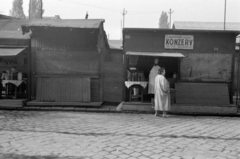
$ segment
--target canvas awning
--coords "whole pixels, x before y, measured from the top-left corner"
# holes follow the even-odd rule
[[[25,48],[0,48],[0,56],[15,56],[22,52]]]
[[[186,57],[181,53],[168,53],[154,52],[138,52],[128,51],[127,50],[126,55],[131,55],[146,56],[154,56],[169,57]]]

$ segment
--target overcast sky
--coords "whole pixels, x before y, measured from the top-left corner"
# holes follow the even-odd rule
[[[87,11],[89,15],[89,19],[105,19],[104,27],[106,32],[110,39],[120,39],[121,35],[121,26],[123,19],[122,13],[124,8],[127,12],[125,16],[125,27],[146,28],[157,28],[160,16],[162,11],[170,12],[169,11],[171,8],[173,12],[171,18],[172,23],[175,21],[190,21],[213,22],[224,22],[224,6],[225,0],[43,0],[44,16],[50,16],[59,15],[63,19],[84,19]],[[240,0],[226,0],[227,2],[226,22],[240,22]],[[9,15],[9,11],[12,7],[12,0],[0,0],[0,14],[4,14]],[[23,0],[24,4],[23,4],[25,15],[29,16],[28,15],[28,6],[29,0]]]

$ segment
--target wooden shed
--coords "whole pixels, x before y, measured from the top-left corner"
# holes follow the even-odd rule
[[[1,76],[1,85],[0,89],[1,95],[0,106],[10,106],[19,107],[23,106],[25,101],[29,98],[29,94],[28,85],[29,85],[28,78],[30,68],[29,65],[30,65],[29,61],[30,61],[29,57],[31,48],[30,47],[30,38],[29,34],[22,35],[21,25],[29,23],[31,21],[27,20],[6,18],[1,16],[0,19],[0,62],[1,68],[0,66]],[[19,73],[19,79],[17,76],[18,72]]]
[[[159,58],[160,67],[165,67],[167,72],[166,77],[170,83],[171,90],[172,112],[207,113],[237,113],[237,107],[232,100],[234,88],[234,70],[235,46],[236,36],[240,33],[236,31],[193,30],[189,30],[155,29],[127,28],[123,30],[123,39],[124,51],[126,54],[126,67],[125,80],[130,81],[127,77],[127,72],[133,67],[144,74],[145,81],[139,81],[139,78],[132,83],[136,84],[140,82],[148,83],[148,75],[153,63],[154,58]],[[141,95],[144,99],[141,101],[137,100],[133,102],[129,102],[135,95],[130,96],[133,92],[125,86],[125,104],[124,109],[128,110],[128,107],[139,109],[142,106],[146,106],[141,110],[153,110],[149,100],[147,97],[147,87],[143,90]]]
[[[31,32],[31,45],[32,49],[31,56],[31,102],[26,103],[29,105],[64,105],[87,106],[100,106],[104,100],[104,94],[109,92],[104,90],[104,78],[106,77],[105,70],[105,60],[109,53],[109,47],[103,25],[104,19],[63,20],[59,19],[52,20],[51,18],[47,20],[38,20],[23,26],[22,25],[23,33]]]

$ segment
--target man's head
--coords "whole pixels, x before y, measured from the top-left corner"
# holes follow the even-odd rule
[[[154,64],[158,64],[158,58],[155,58],[154,60]]]

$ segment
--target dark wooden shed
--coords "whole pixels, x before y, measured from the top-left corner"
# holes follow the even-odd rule
[[[131,67],[135,67],[143,73],[147,79],[150,68],[151,70],[153,58],[157,57],[159,59],[161,67],[165,67],[167,71],[166,77],[170,82],[172,93],[171,92],[172,107],[171,111],[176,112],[215,113],[236,113],[238,107],[233,102],[232,98],[234,89],[234,70],[235,40],[239,32],[235,31],[193,30],[188,30],[156,29],[127,28],[123,30],[124,43],[124,51],[127,55],[126,60],[126,72]],[[150,101],[144,101],[138,104],[142,106],[145,103],[147,109],[150,110],[151,105],[146,103]],[[125,89],[125,101],[129,101],[129,90]],[[125,108],[129,107],[129,103],[127,102]],[[127,81],[127,72],[125,75]],[[147,94],[146,90],[144,93]]]
[[[109,48],[105,32],[103,27],[104,19],[64,20],[59,19],[51,20],[47,20],[38,20],[23,26],[22,25],[23,33],[31,32],[31,45],[32,49],[31,56],[31,101],[27,105],[55,105],[100,106],[104,100],[104,64],[105,58],[109,52]]]

